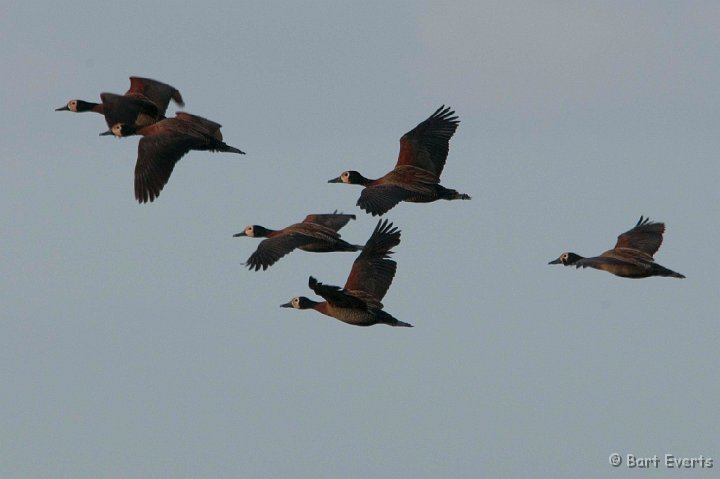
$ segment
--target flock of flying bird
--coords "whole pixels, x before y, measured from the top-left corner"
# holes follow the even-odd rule
[[[265,238],[245,263],[251,270],[265,270],[294,249],[312,252],[359,251],[344,287],[325,285],[310,276],[309,287],[325,300],[319,303],[301,295],[280,306],[298,309],[312,309],[352,325],[367,326],[378,324],[411,327],[383,310],[382,300],[394,278],[397,265],[390,257],[393,248],[400,243],[400,230],[387,220],[380,220],[364,246],[351,244],[340,238],[338,231],[356,216],[336,212],[327,214],[310,214],[303,221],[278,230],[251,224],[235,236]],[[73,100],[55,111],[94,112],[104,115],[109,130],[100,134],[120,137],[140,135],[135,173],[135,197],[141,204],[154,201],[168,181],[176,163],[192,149],[245,154],[241,150],[225,143],[220,131],[221,125],[205,118],[180,111],[172,119],[164,116],[171,100],[181,107],[185,105],[180,92],[170,85],[148,78],[130,77],[130,89],[123,95],[101,93],[101,103]],[[469,200],[471,196],[440,185],[440,177],[448,156],[449,142],[460,122],[450,107],[441,106],[432,115],[401,137],[397,163],[391,171],[377,179],[368,179],[356,171],[346,171],[328,182],[362,185],[363,189],[356,205],[373,216],[382,215],[402,201],[422,203],[440,200]],[[662,243],[665,225],[641,216],[635,227],[620,235],[614,248],[594,257],[586,258],[568,251],[549,263],[603,270],[621,277],[642,278],[653,276],[686,277],[654,262],[653,257]]]

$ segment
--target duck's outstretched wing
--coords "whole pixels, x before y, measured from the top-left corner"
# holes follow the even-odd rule
[[[641,216],[635,227],[625,232],[618,236],[615,248],[625,248],[638,250],[644,252],[652,257],[658,250],[662,243],[665,229],[664,223],[651,222],[648,218]]]
[[[391,248],[400,244],[401,231],[386,220],[381,220],[366,243],[362,251],[355,261],[343,289],[351,291],[362,291],[378,301],[382,300],[393,280],[397,266],[396,262],[390,259]]]
[[[400,142],[400,150],[397,165],[412,165],[430,171],[439,177],[445,165],[449,149],[449,141],[455,132],[459,124],[459,120],[452,109],[443,105],[439,108],[428,118],[419,124],[412,130],[401,137]]]

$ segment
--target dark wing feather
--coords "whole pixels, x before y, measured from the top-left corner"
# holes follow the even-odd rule
[[[384,214],[398,203],[417,196],[433,195],[439,182],[439,177],[432,172],[410,165],[401,165],[396,167],[381,178],[364,188],[357,202],[359,207],[375,216]]]
[[[221,125],[218,123],[200,116],[184,112],[176,112],[175,121],[182,121],[184,126],[181,128],[188,129],[202,135],[213,137],[218,140],[222,140],[222,136],[220,132]]]
[[[292,225],[283,230],[288,234],[302,235],[314,240],[333,242],[337,241],[340,237],[339,233],[328,227],[320,224],[303,222]]]
[[[396,167],[385,175],[374,182],[377,185],[393,185],[400,186],[404,188],[421,194],[434,191],[434,185],[439,184],[439,176],[430,171],[411,165],[401,165]]]
[[[154,201],[159,195],[164,186],[168,181],[176,163],[198,143],[198,138],[174,132],[166,132],[143,137],[139,142],[138,149],[138,157],[135,170],[135,195],[137,200],[142,203]]]
[[[651,256],[654,255],[662,244],[665,227],[664,223],[650,222],[649,218],[644,218],[641,216],[635,227],[618,236],[617,242],[614,248],[626,248],[639,250]]]
[[[352,294],[348,291],[337,286],[323,284],[319,282],[314,278],[310,276],[308,285],[316,294],[324,298],[326,301],[334,306],[343,308],[368,309],[369,305],[365,300]],[[374,304],[376,304],[371,298],[367,298]]]
[[[638,263],[638,262],[643,263],[654,262],[652,255],[638,249],[619,247],[621,248],[616,248],[606,251],[599,256],[603,258],[613,258],[622,261]]]
[[[400,142],[400,150],[397,165],[412,165],[432,172],[439,177],[445,165],[449,149],[449,141],[455,132],[459,124],[458,118],[450,108],[443,105],[424,121],[419,124],[412,130],[401,137]]]
[[[384,214],[400,202],[413,196],[412,192],[398,186],[388,185],[378,185],[364,188],[356,204],[362,209],[375,216]]]
[[[386,220],[381,220],[366,243],[361,253],[354,262],[344,288],[346,290],[363,292],[380,302],[386,293],[394,277],[397,266],[396,262],[390,259],[391,249],[400,243],[401,231]]]
[[[262,241],[258,246],[257,250],[253,253],[245,264],[251,269],[258,270],[261,268],[265,270],[281,258],[295,249],[311,244],[322,242],[333,244],[339,239],[339,235],[333,230],[322,225],[309,223],[299,223],[288,227]]]
[[[164,116],[171,99],[175,101],[180,107],[184,106],[184,101],[179,91],[175,88],[168,84],[151,79],[138,77],[130,77],[131,86],[126,95],[139,95],[145,97],[156,105]]]
[[[303,223],[309,223],[321,225],[331,229],[337,231],[346,225],[351,219],[355,221],[356,215],[339,213],[336,210],[334,213],[324,214],[309,214],[303,221]]]
[[[140,115],[146,115],[152,118],[157,119],[162,116],[155,104],[146,100],[139,98],[113,94],[111,93],[103,93],[100,95],[103,106],[105,119],[109,128],[118,123],[134,125]]]
[[[198,142],[192,149],[202,150],[228,152],[242,154],[246,153],[232,146],[228,145],[222,141],[223,137],[220,130],[221,126],[220,124],[202,117],[184,112],[177,112],[175,118],[169,119],[164,122],[164,127],[170,130],[196,137]]]
[[[290,234],[267,238],[260,242],[257,249],[248,259],[245,264],[251,270],[257,271],[261,269],[265,270],[276,262],[281,258],[299,247],[314,241],[313,238],[300,234]]]

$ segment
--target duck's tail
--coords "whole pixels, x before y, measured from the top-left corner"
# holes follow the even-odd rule
[[[239,149],[223,143],[221,148],[217,149],[219,150],[217,151],[234,153],[241,154],[245,155],[245,152]]]
[[[377,310],[376,313],[378,317],[380,323],[395,327],[413,327],[413,325],[408,323],[403,322],[395,318],[390,314],[382,310]]]
[[[407,323],[397,320],[396,320],[395,324],[391,324],[391,326],[400,327],[415,327],[411,324]]]
[[[443,187],[440,185],[438,185],[440,196],[441,199],[450,200],[470,200],[471,198],[470,196],[464,193],[461,193],[456,190]]]
[[[652,270],[654,276],[672,277],[677,278],[686,278],[685,276],[679,273],[673,271],[658,264],[654,263]]]
[[[351,252],[362,251],[364,246],[351,244],[341,239],[340,239],[336,245],[336,250],[339,251],[344,251]]]
[[[239,149],[229,145],[224,142],[219,134],[218,130],[218,137],[208,138],[208,141],[206,145],[196,148],[199,150],[205,150],[215,152],[225,152],[241,154],[245,154],[245,152]]]
[[[452,198],[450,199],[469,200],[472,198],[470,196],[464,193],[456,193],[456,195]]]

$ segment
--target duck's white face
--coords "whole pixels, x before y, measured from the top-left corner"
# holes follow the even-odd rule
[[[118,137],[122,137],[123,135],[123,127],[122,123],[118,123],[114,125],[113,125],[111,129],[112,133],[116,136]]]
[[[567,262],[569,258],[569,253],[567,252],[565,252],[561,254],[559,259],[563,264],[567,263]]]
[[[284,308],[303,309],[303,300],[306,300],[306,298],[300,297],[293,297],[290,301],[281,305],[280,306]]]
[[[253,225],[248,225],[244,230],[245,235],[249,237],[254,237],[255,235],[254,229]]]
[[[344,183],[349,184],[350,182],[350,172],[348,171],[344,171],[340,176],[341,181]]]
[[[68,110],[73,111],[71,112],[75,112],[79,111],[77,109],[78,104],[77,100],[70,100],[67,105]]]

